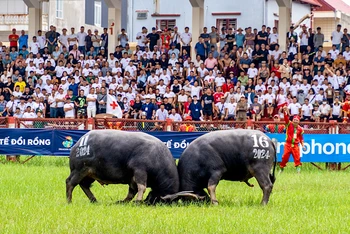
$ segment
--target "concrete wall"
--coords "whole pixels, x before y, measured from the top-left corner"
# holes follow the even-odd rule
[[[0,14],[27,14],[27,7],[23,0],[0,0]]]
[[[292,23],[296,23],[297,22],[303,17],[307,14],[311,13],[310,5],[306,4],[302,4],[298,2],[292,2]],[[267,3],[267,25],[271,27],[275,27],[275,20],[276,20],[280,19],[274,14],[279,14],[278,4],[277,4],[276,0],[268,0]],[[310,19],[305,19],[302,24],[305,24],[308,28],[312,25]],[[299,28],[295,31],[300,32],[300,28]]]
[[[248,0],[250,1],[240,0],[223,1],[213,0],[204,0],[204,19],[205,17],[204,25],[208,27],[216,26],[216,19],[225,18],[237,18],[237,27],[241,27],[244,28],[249,26],[260,29],[263,24],[264,24],[266,20],[264,14],[265,0]],[[238,15],[214,16],[212,14],[213,12],[240,12],[242,15]]]

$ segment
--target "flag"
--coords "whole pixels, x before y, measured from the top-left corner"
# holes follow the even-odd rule
[[[118,118],[122,118],[122,111],[117,101],[116,97],[109,94],[107,94],[107,102],[106,113],[108,114],[112,114],[112,115],[117,117]]]

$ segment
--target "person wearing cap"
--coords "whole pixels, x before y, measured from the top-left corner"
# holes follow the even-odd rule
[[[270,133],[284,133],[285,131],[285,125],[280,122],[280,116],[277,114],[273,116],[274,123],[273,124],[269,124],[265,126],[265,131],[269,132]]]
[[[241,32],[243,32],[243,30],[240,26],[237,30],[237,33],[235,35],[236,43],[237,47],[243,47],[244,45],[245,39],[245,35]]]
[[[185,123],[181,125],[180,124],[179,131],[180,132],[192,132],[196,131],[196,129],[194,125],[189,122],[193,121],[192,117],[188,115],[188,116],[185,117]]]
[[[335,45],[337,50],[341,50],[340,49],[341,40],[343,36],[343,32],[341,32],[341,26],[342,25],[338,24],[336,30],[332,32],[331,36],[332,44],[333,45]]]
[[[98,33],[98,30],[96,29],[95,28],[94,33],[91,38],[91,40],[93,44],[94,49],[96,53],[97,54],[98,54],[101,46],[101,37]]]
[[[197,95],[195,95],[194,94],[192,104],[191,102],[188,108],[189,109],[188,114],[190,116],[191,116],[194,121],[200,121],[203,115],[202,106],[198,99]]]
[[[302,164],[300,161],[300,152],[299,145],[300,143],[304,151],[306,148],[304,145],[304,141],[303,136],[304,132],[303,128],[299,125],[300,120],[300,116],[298,115],[294,115],[291,122],[288,113],[288,107],[285,106],[283,109],[284,111],[284,119],[286,126],[286,141],[284,147],[284,151],[280,165],[281,172],[283,171],[287,164],[289,160],[290,154],[292,154],[294,160],[294,164],[298,173],[300,173],[301,166]]]
[[[155,118],[155,112],[157,108],[156,107],[152,102],[151,104],[150,96],[148,93],[145,97],[145,102],[142,106],[140,112],[146,112],[146,119],[151,120]]]

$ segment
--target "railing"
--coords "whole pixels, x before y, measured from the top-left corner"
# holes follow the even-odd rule
[[[0,24],[7,25],[24,25],[29,23],[29,15],[27,14],[4,14],[0,15]]]
[[[5,128],[9,127],[14,128],[29,128],[54,129],[77,130],[108,129],[131,131],[178,131],[181,125],[188,123],[194,126],[195,131],[210,131],[236,129],[254,129],[269,133],[284,133],[284,122],[264,121],[255,122],[250,120],[246,121],[186,121],[176,122],[169,120],[165,121],[125,119],[110,118],[80,119],[41,118],[34,118],[30,119],[26,118],[8,118],[0,117],[0,128]],[[301,126],[303,127],[306,134],[350,134],[350,124],[346,123],[328,122],[330,123],[301,122]],[[13,123],[12,125],[8,123]]]

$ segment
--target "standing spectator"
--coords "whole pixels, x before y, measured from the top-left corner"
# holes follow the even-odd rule
[[[321,113],[321,114],[320,118],[324,120],[324,122],[327,122],[332,114],[332,110],[330,105],[328,104],[327,99],[325,99],[321,102],[323,103],[319,106],[319,109]]]
[[[21,30],[21,37],[20,35],[18,40],[19,44],[19,49],[21,49],[24,45],[27,49],[28,47],[28,35],[26,35],[24,30]]]
[[[145,102],[142,106],[140,111],[142,112],[146,112],[146,119],[150,120],[154,119],[155,115],[156,107],[153,103],[150,102],[150,95],[146,95],[145,98],[146,101]]]
[[[228,114],[228,107],[224,97],[221,97],[219,102],[215,104],[215,110],[217,117],[217,119],[222,121],[222,120],[226,119],[225,118]]]
[[[204,120],[208,120],[212,121],[213,114],[213,110],[215,109],[214,101],[214,97],[213,97],[211,89],[207,89],[205,94],[203,95],[201,99],[203,110],[202,109]]]
[[[147,36],[147,29],[146,27],[142,27],[142,31],[137,33],[136,38],[138,40],[137,44],[140,48],[141,51],[144,51],[144,49],[147,43],[148,39],[146,38]]]
[[[92,39],[92,35],[93,37],[91,29],[88,29],[87,34],[85,38],[85,51],[88,53],[90,50],[91,52],[91,48],[93,47]],[[81,41],[78,38],[79,42]],[[92,50],[93,52],[94,54],[94,50]]]
[[[183,51],[185,49],[189,55],[190,58],[191,56],[191,49],[192,35],[189,31],[189,27],[185,27],[185,32],[181,34],[181,38],[182,48]]]
[[[10,50],[12,50],[12,48],[15,48],[16,52],[17,51],[19,50],[18,43],[19,37],[16,33],[16,29],[14,27],[12,30],[12,34],[10,34],[8,38],[9,38],[10,44]]]
[[[102,113],[106,113],[107,96],[106,89],[105,87],[104,87],[101,88],[101,94],[100,92],[97,96],[98,109],[98,113],[100,114]]]
[[[273,31],[268,37],[268,43],[270,47],[270,51],[275,51],[276,44],[277,46],[279,42],[279,36],[277,32],[277,28],[275,27],[273,27]],[[274,60],[278,60],[279,56],[274,56]]]
[[[242,32],[243,30],[242,28],[238,28],[237,31],[239,32],[235,34],[236,43],[237,47],[243,47],[245,43],[245,36]]]
[[[40,44],[37,40],[37,37],[35,36],[33,36],[33,40],[30,45],[29,49],[31,53],[36,54],[38,54],[40,50]]]
[[[75,110],[74,105],[71,101],[71,99],[72,98],[68,97],[65,99],[65,103],[63,107],[62,107],[64,111],[64,117],[70,119],[74,119],[75,117]]]
[[[67,30],[68,29],[64,28],[62,30],[62,35],[59,36],[58,40],[61,46],[60,45],[61,49],[62,52],[63,45],[64,46],[66,46],[64,47],[69,48],[69,42],[68,42],[70,37],[71,36],[66,34]]]
[[[341,26],[342,25],[338,24],[336,30],[332,32],[331,38],[332,42],[332,45],[335,45],[337,50],[341,50],[340,49],[341,40],[343,36],[343,32],[341,32]]]
[[[84,118],[86,114],[86,110],[87,106],[86,97],[84,94],[84,90],[79,90],[79,95],[74,101],[75,106],[77,110],[77,118]]]
[[[201,120],[202,116],[203,116],[202,107],[201,103],[199,101],[198,103],[198,98],[195,94],[193,97],[193,101],[189,106],[189,116],[193,119],[191,120],[197,121]]]
[[[206,57],[206,52],[207,46],[203,38],[201,37],[199,37],[199,41],[196,43],[195,48],[196,56],[200,56],[201,60],[204,61]]]
[[[121,34],[118,35],[118,40],[120,44],[124,49],[129,40],[128,36],[125,32],[125,31],[124,27],[122,30],[121,28]],[[159,34],[158,35],[159,37]]]
[[[288,105],[289,112],[291,116],[299,115],[300,113],[301,107],[300,103],[297,102],[297,98],[295,97],[293,97],[292,101],[293,102]]]
[[[76,36],[78,44],[78,49],[81,53],[85,55],[86,53],[87,46],[86,48],[87,43],[86,39],[87,35],[85,31],[84,33],[84,26],[81,26],[80,28],[80,32],[78,32]],[[89,47],[88,49],[90,49]]]
[[[308,39],[310,35],[309,34],[307,30],[306,25],[303,25],[302,28],[302,30],[299,35],[300,39],[300,53],[303,54],[305,53],[308,45]]]
[[[261,44],[267,45],[268,43],[268,38],[269,36],[266,30],[266,25],[262,25],[262,30],[258,32],[257,39],[259,41],[257,41],[259,45],[263,45]]]
[[[236,111],[236,118],[237,116],[236,120],[239,121],[246,121],[247,113],[247,105],[245,96],[241,96],[240,99],[237,104]]]
[[[71,29],[71,33],[68,37],[68,41],[69,45],[68,49],[70,52],[73,48],[73,46],[77,44],[77,34],[75,34],[75,29],[73,26]]]
[[[98,36],[98,31],[96,28],[94,31],[94,35],[92,37],[93,46],[96,53],[97,54],[99,53],[101,40],[101,36],[99,34]]]
[[[38,30],[37,35],[37,41],[39,42],[40,48],[39,52],[42,54],[43,54],[46,42],[46,40],[45,36],[42,35],[42,30]]]
[[[65,114],[64,108],[65,102],[65,96],[62,88],[59,88],[59,90],[57,94],[55,96],[56,108],[57,106],[56,113],[56,117],[60,118],[64,118]],[[70,99],[65,103],[70,103],[71,100]],[[73,108],[74,110],[74,106],[73,104]]]
[[[56,118],[57,116],[57,106],[56,99],[55,94],[56,96],[56,91],[54,90],[52,90],[51,94],[48,99],[48,103],[50,107],[50,117],[52,118]]]
[[[107,28],[103,28],[103,33],[101,35],[101,47],[104,47],[105,49],[106,54],[108,54],[108,30]]]
[[[261,118],[263,113],[263,109],[262,105],[258,102],[258,96],[255,96],[253,102],[250,106],[251,116],[252,114],[252,120],[257,121],[259,121]]]
[[[224,47],[226,43],[225,41],[226,37],[226,30],[223,26],[221,29],[220,38],[219,37],[220,43],[220,49],[219,47],[220,51],[224,48]]]
[[[97,95],[95,93],[95,89],[93,88],[91,88],[89,92],[91,92],[87,95],[86,99],[87,103],[87,118],[96,117],[96,113],[97,109],[96,107]]]
[[[181,46],[180,42],[181,40],[181,35],[178,31],[178,27],[176,25],[173,29],[173,32],[171,34],[171,43],[174,43],[175,44],[175,48],[179,50],[180,52]]]
[[[207,27],[204,27],[203,29],[203,33],[200,34],[200,37],[204,39],[203,40],[206,46],[205,49],[206,51],[205,56],[208,56],[208,53],[210,49],[210,36],[208,32],[207,31]]]
[[[58,37],[59,37],[55,30],[55,27],[51,25],[50,27],[50,31],[46,32],[45,36],[46,38],[48,50],[49,53],[52,53],[53,52],[55,47],[57,44]]]
[[[346,47],[349,46],[349,42],[350,36],[348,33],[347,29],[345,27],[343,31],[343,36],[341,40],[342,45],[342,49],[341,52],[344,52]]]
[[[160,38],[159,34],[156,33],[156,29],[154,26],[152,29],[152,32],[147,35],[146,37],[149,43],[149,47],[150,51],[154,52],[154,46],[157,45],[157,42]]]
[[[321,27],[317,27],[317,32],[314,36],[313,42],[314,42],[315,51],[318,51],[320,46],[323,46],[324,40],[324,34],[321,33]]]
[[[230,28],[229,27],[228,32],[226,36],[226,40],[225,41],[228,46],[228,52],[230,52],[233,48],[233,47],[235,40],[235,33],[234,35],[233,30],[234,29]]]

